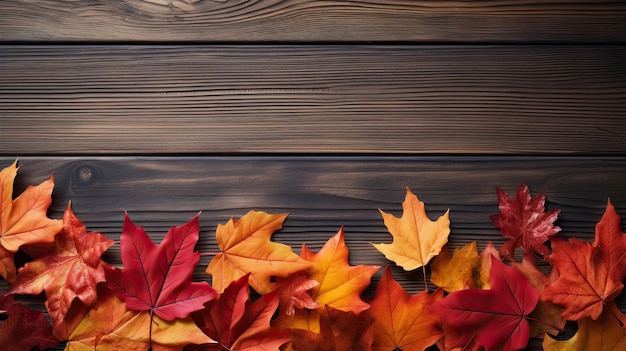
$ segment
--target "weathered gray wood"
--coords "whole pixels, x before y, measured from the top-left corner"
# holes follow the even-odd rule
[[[621,1],[587,1],[557,0],[546,3],[534,1],[432,1],[386,0],[363,1],[271,0],[252,1],[238,0],[139,0],[111,1],[3,0],[0,15],[0,40],[10,41],[47,40],[80,41],[98,40],[145,41],[390,41],[541,42],[624,42],[626,29],[626,4]]]
[[[624,155],[626,151],[626,46],[273,46],[4,46],[0,54],[0,153],[26,155],[163,153],[178,154],[234,153],[487,154],[555,154]]]

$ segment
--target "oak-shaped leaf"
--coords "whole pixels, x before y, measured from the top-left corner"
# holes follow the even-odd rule
[[[371,244],[390,260],[409,271],[425,266],[432,258],[439,254],[440,250],[447,242],[450,231],[449,210],[435,221],[431,221],[426,214],[424,204],[407,187],[405,199],[402,204],[403,212],[402,217],[398,218],[391,214],[379,210],[389,231],[393,237],[392,244]]]
[[[559,276],[557,280],[547,286],[541,293],[541,299],[564,306],[563,318],[570,320],[577,320],[587,317],[595,319],[600,316],[606,304],[614,299],[620,294],[624,287],[623,280],[626,276],[626,236],[621,229],[621,218],[616,212],[614,207],[609,200],[605,212],[596,226],[595,237],[593,244],[572,238],[567,241],[561,238],[551,238],[551,246],[553,251],[548,260],[558,272]]]
[[[367,351],[372,350],[374,322],[374,319],[367,310],[358,314],[352,311],[343,311],[327,306],[321,316],[320,321],[320,329],[319,333],[313,332],[309,330],[295,329],[291,331],[292,349],[296,351],[323,351],[352,350]]]
[[[446,349],[468,345],[474,343],[487,351],[498,350],[506,351],[523,349],[527,345],[530,335],[530,327],[527,317],[536,307],[538,300],[538,293],[517,269],[507,266],[499,260],[492,258],[492,266],[490,274],[491,290],[473,289],[463,290],[451,293],[442,300],[433,303],[433,308],[442,318]]]
[[[614,302],[610,302],[598,319],[584,318],[578,321],[578,329],[575,335],[566,340],[558,340],[546,335],[543,342],[543,350],[548,351],[576,351],[599,350],[626,350],[626,328],[624,325],[626,322],[626,318],[617,308]]]
[[[18,168],[16,160],[12,165],[5,168],[0,172],[0,275],[9,282],[14,282],[16,275],[16,268],[14,262],[14,255],[22,245],[28,244],[54,241],[54,237],[61,229],[63,221],[48,218],[46,213],[52,201],[51,196],[54,185],[53,177],[36,186],[30,186],[21,194],[13,200],[13,187]]]
[[[389,266],[387,266],[377,287],[374,299],[370,301],[371,307],[369,311],[375,320],[374,329],[374,339],[372,345],[372,351],[390,351],[398,349],[405,351],[421,351],[434,344],[443,335],[439,328],[440,320],[438,315],[432,312],[432,309],[426,307],[443,298],[443,290],[437,289],[434,293],[430,294],[426,291],[411,295],[407,293],[397,281],[393,279]]]
[[[192,275],[199,258],[199,253],[193,250],[199,238],[199,214],[182,226],[175,226],[170,229],[159,246],[154,244],[142,227],[137,227],[126,213],[123,228],[120,240],[122,261],[124,265],[124,269],[110,268],[105,269],[107,284],[126,305],[130,310],[141,311],[147,311],[165,320],[171,321],[177,318],[189,317],[190,313],[203,308],[204,303],[214,298],[218,294],[205,282],[192,282]]]
[[[95,303],[97,296],[96,285],[105,280],[104,268],[106,264],[101,260],[101,256],[114,242],[102,234],[93,232],[87,232],[85,225],[76,217],[69,204],[63,216],[63,228],[55,237],[55,242],[40,244],[30,247],[26,247],[26,251],[35,259],[19,269],[16,282],[7,293],[38,295],[44,290],[46,295],[45,304],[53,322],[55,328],[62,323],[74,299],[77,298],[88,307]]]
[[[371,306],[361,298],[362,292],[369,286],[372,275],[379,270],[379,266],[360,265],[351,266],[348,261],[349,251],[345,243],[343,226],[334,236],[329,239],[317,253],[313,253],[307,246],[303,245],[301,255],[303,259],[313,264],[306,272],[309,278],[320,283],[311,289],[310,293],[313,300],[323,308],[327,306],[344,311],[352,311],[358,313],[367,309]],[[319,332],[320,309],[296,309],[294,315],[288,316],[282,312],[274,323],[278,326],[285,328],[296,328]]]
[[[204,309],[192,313],[192,317],[200,329],[212,339],[217,342],[193,349],[210,350],[249,351],[260,350],[265,351],[278,350],[281,345],[289,341],[289,331],[285,329],[281,330],[270,326],[270,321],[279,304],[279,298],[278,291],[271,292],[254,301],[250,301],[250,292],[248,284],[249,275],[245,275],[232,283],[215,299],[207,302]]]
[[[271,237],[274,232],[282,228],[282,224],[286,218],[286,214],[278,215],[255,211],[250,211],[236,222],[232,217],[225,225],[219,224],[216,233],[217,242],[221,252],[215,256],[207,267],[206,272],[212,275],[212,286],[219,292],[223,291],[230,283],[249,273],[250,275],[249,283],[254,290],[261,294],[266,294],[273,290],[272,277],[286,277],[290,274],[307,268],[311,265],[293,252],[290,246],[284,244],[271,241]]]
[[[214,342],[201,331],[190,317],[168,321],[153,315],[148,311],[135,311],[128,309],[126,304],[121,300],[104,283],[98,285],[98,300],[95,306],[85,313],[75,327],[70,331],[65,351],[87,351],[100,350],[107,351],[111,350],[118,351],[180,351],[189,344],[204,344]]]
[[[321,307],[310,295],[309,290],[319,285],[319,282],[310,278],[306,272],[301,271],[292,274],[285,278],[277,278],[278,287],[276,288],[280,293],[280,307],[286,315],[290,316],[294,314],[296,309],[317,309]]]
[[[34,310],[19,303],[15,303],[12,295],[0,296],[0,327],[0,343],[3,351],[28,351],[37,348],[40,350],[44,350],[55,347],[59,341],[52,335],[52,328],[50,324],[46,319],[43,312]]]
[[[531,199],[530,190],[526,184],[522,183],[517,190],[516,198],[513,199],[501,189],[497,187],[498,202],[501,213],[492,215],[491,219],[496,227],[500,228],[501,233],[504,237],[511,238],[502,247],[501,252],[504,256],[513,257],[515,248],[520,247],[524,250],[525,254],[532,256],[535,251],[543,255],[548,255],[548,248],[544,243],[551,237],[558,233],[561,229],[553,224],[557,218],[560,210],[545,210],[545,194],[543,193]]]

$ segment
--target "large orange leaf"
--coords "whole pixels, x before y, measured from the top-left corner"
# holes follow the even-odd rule
[[[372,244],[389,259],[408,271],[416,269],[425,265],[434,257],[439,254],[440,250],[447,242],[450,231],[449,210],[435,221],[431,221],[426,214],[424,204],[407,187],[405,200],[402,204],[403,214],[401,219],[379,210],[389,231],[393,237],[392,244]]]
[[[254,290],[261,294],[269,293],[273,287],[271,283],[272,277],[285,277],[292,273],[308,268],[310,264],[294,253],[290,246],[270,241],[274,232],[282,228],[282,224],[286,218],[287,214],[277,215],[264,212],[250,211],[240,219],[236,221],[232,218],[224,225],[218,225],[216,233],[217,242],[222,252],[216,255],[207,267],[206,272],[212,275],[212,285],[218,292],[222,292],[232,282],[249,273],[250,277],[249,283]]]
[[[202,344],[214,342],[199,329],[191,318],[177,319],[170,321],[163,320],[147,311],[140,312],[129,310],[124,302],[117,297],[104,283],[98,286],[99,297],[97,305],[89,311],[78,325],[69,335],[69,340],[66,345],[66,351],[149,351],[159,351],[182,350],[187,344]]]
[[[46,290],[46,305],[55,327],[62,323],[74,299],[78,298],[87,306],[91,306],[97,299],[96,285],[100,282],[105,281],[104,264],[100,257],[115,242],[100,233],[87,232],[85,225],[74,215],[69,204],[63,216],[63,228],[60,233],[56,235],[54,243],[39,244],[27,251],[36,259],[20,269],[16,282],[8,292],[12,293],[37,295]]]
[[[595,319],[600,316],[607,302],[614,300],[620,293],[624,286],[622,281],[626,276],[626,236],[621,229],[621,218],[616,212],[614,207],[609,200],[605,212],[600,221],[596,226],[596,236],[593,245],[573,238],[566,241],[560,237],[551,239],[553,252],[548,258],[559,274],[559,278],[554,282],[548,285],[541,293],[541,299],[564,306],[563,318],[570,320],[577,320],[587,317]]]
[[[47,242],[54,242],[54,236],[62,229],[62,220],[54,220],[47,217],[46,213],[51,203],[51,196],[54,185],[53,177],[37,186],[30,186],[20,195],[13,200],[13,186],[17,171],[17,160],[12,165],[0,171],[0,275],[10,282],[14,281],[16,270],[13,260],[13,254],[24,244]]]
[[[607,309],[605,309],[598,319],[584,318],[578,322],[578,330],[574,336],[567,340],[557,340],[547,335],[543,342],[543,349],[546,351],[576,351],[599,350],[626,350],[626,327],[624,327],[626,320],[621,312],[616,307],[614,303],[610,303]]]
[[[444,335],[439,328],[440,318],[429,309],[424,308],[443,298],[443,290],[439,289],[432,294],[425,291],[412,295],[408,294],[392,276],[388,265],[378,285],[374,299],[370,301],[371,307],[370,312],[375,319],[374,330],[374,340],[372,346],[372,351],[390,351],[398,349],[405,351],[422,351],[433,344]]]
[[[369,308],[369,304],[361,299],[361,294],[370,283],[371,276],[381,267],[364,265],[350,266],[348,262],[349,250],[345,244],[343,228],[341,228],[338,233],[328,240],[318,253],[313,253],[303,244],[301,256],[307,261],[314,264],[307,271],[309,278],[320,283],[311,289],[311,297],[321,306],[328,306],[343,311],[361,312]],[[293,316],[281,314],[276,323],[281,326],[307,330],[319,333],[319,326],[320,310],[296,309]]]

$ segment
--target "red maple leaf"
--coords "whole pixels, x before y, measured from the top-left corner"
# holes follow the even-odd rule
[[[192,282],[192,275],[199,258],[199,253],[193,249],[199,239],[199,214],[186,224],[173,227],[169,230],[161,244],[156,246],[141,227],[137,227],[126,214],[123,229],[120,240],[122,261],[125,269],[107,268],[105,272],[108,285],[122,301],[126,302],[128,309],[138,311],[149,311],[168,321],[189,316],[191,312],[203,309],[203,304],[216,296],[216,292],[205,282]]]
[[[543,255],[548,255],[548,249],[543,243],[561,230],[558,226],[553,225],[557,218],[561,210],[553,210],[545,211],[545,194],[543,193],[532,199],[530,193],[528,186],[522,182],[517,191],[516,198],[512,199],[502,190],[497,188],[499,208],[502,214],[496,214],[491,216],[494,225],[500,229],[503,236],[511,239],[502,246],[501,253],[505,256],[513,256],[515,248],[519,247],[523,248],[526,254],[531,255],[535,251]]]
[[[52,335],[52,328],[44,316],[43,312],[33,310],[21,304],[15,304],[12,295],[4,296],[0,295],[0,316],[6,315],[6,319],[0,319],[0,341],[3,351],[17,351],[30,350],[36,347],[43,350],[54,347],[59,343]]]
[[[215,299],[205,303],[205,309],[192,313],[193,319],[203,332],[218,343],[204,345],[200,348],[194,346],[194,349],[211,350],[276,350],[283,344],[289,341],[289,331],[271,327],[270,321],[279,304],[279,296],[277,290],[264,295],[254,302],[250,302],[250,292],[248,281],[250,274],[245,275],[234,281]]]
[[[463,290],[451,293],[442,300],[433,303],[433,307],[442,319],[446,348],[451,348],[468,345],[474,343],[485,348],[486,351],[495,350],[515,350],[522,349],[527,345],[530,335],[530,325],[526,318],[534,309],[538,301],[538,293],[517,269],[507,266],[499,260],[492,258],[492,268],[490,274],[491,290],[473,289]]]
[[[280,306],[286,315],[290,316],[294,315],[296,309],[316,309],[321,307],[311,296],[308,291],[320,284],[315,280],[310,279],[306,272],[301,271],[290,275],[286,278],[277,277],[276,280],[278,284],[277,290],[280,292]]]

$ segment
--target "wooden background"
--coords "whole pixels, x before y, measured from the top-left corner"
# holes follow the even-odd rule
[[[626,7],[625,1],[540,1],[266,0],[3,0],[0,6],[0,168],[20,157],[16,193],[54,174],[56,184],[50,216],[59,219],[68,201],[89,229],[119,240],[125,210],[158,241],[171,226],[184,223],[202,210],[200,251],[216,251],[215,226],[252,209],[291,214],[275,239],[292,245],[298,251],[303,241],[316,250],[344,224],[352,264],[388,264],[368,242],[391,242],[377,208],[400,215],[405,186],[409,186],[426,204],[431,219],[449,209],[452,223],[450,246],[454,248],[476,239],[482,249],[488,241],[503,242],[488,216],[498,212],[496,186],[512,194],[521,182],[527,182],[534,196],[545,191],[549,209],[562,208],[558,222],[564,236],[591,239],[609,196],[620,214],[626,215]],[[394,266],[393,274],[411,293],[423,289],[419,273],[407,273]],[[203,256],[194,278],[207,279],[203,271],[211,258]],[[118,245],[104,257],[111,263],[120,264]],[[540,350],[540,342],[532,341],[528,350]],[[366,294],[372,294],[380,272]],[[619,304],[626,312],[626,297]]]

